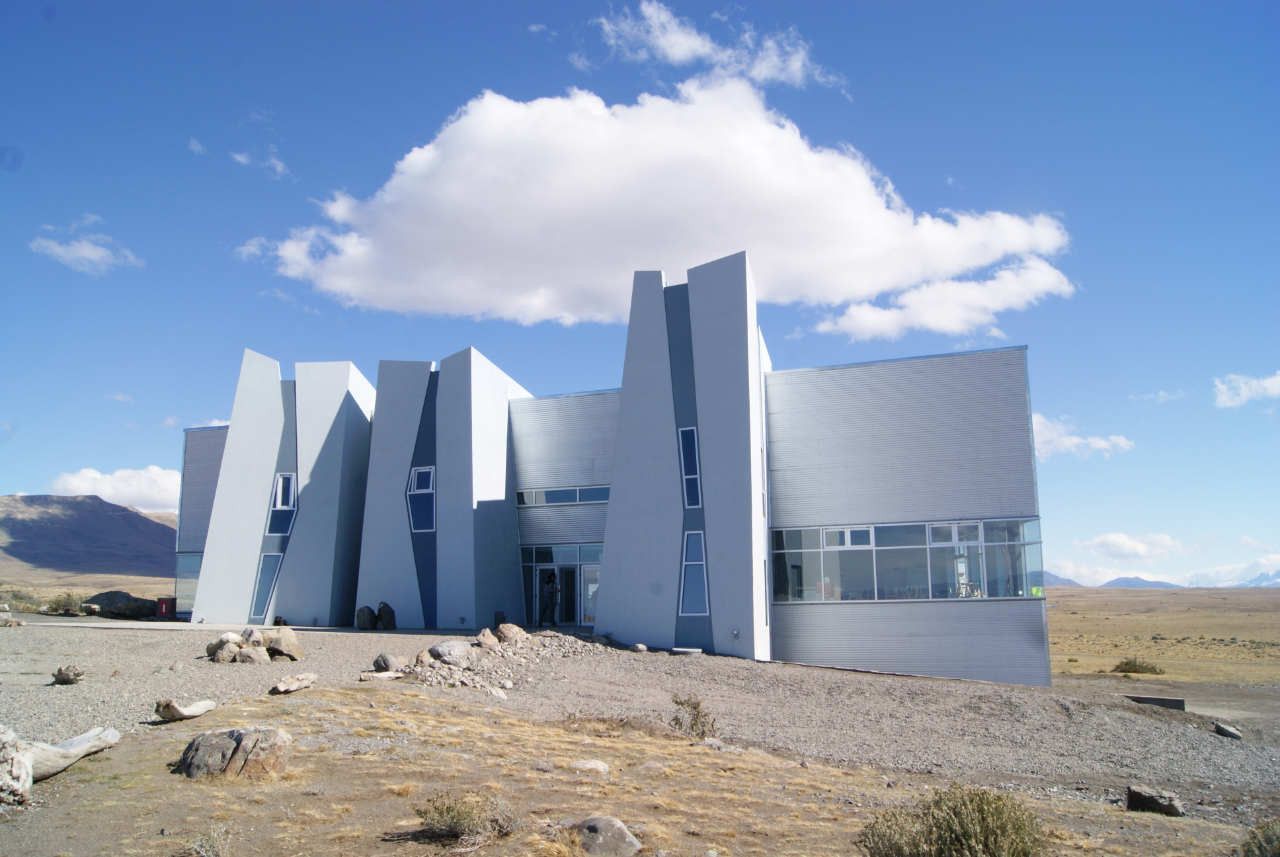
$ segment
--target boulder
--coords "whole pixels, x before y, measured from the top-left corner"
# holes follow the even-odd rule
[[[1224,723],[1215,721],[1213,727],[1216,734],[1225,737],[1237,740],[1242,740],[1242,733],[1236,728]]]
[[[285,730],[271,727],[218,730],[203,733],[197,736],[187,745],[178,764],[178,770],[190,779],[213,777],[240,778],[251,780],[274,779],[285,771],[293,739]]]
[[[584,759],[572,762],[569,766],[573,769],[581,772],[598,774],[608,777],[610,770],[609,764],[597,759]]]
[[[209,712],[217,706],[213,700],[200,700],[184,706],[171,699],[163,699],[156,701],[154,711],[157,718],[167,722],[174,722],[194,718]]]
[[[84,676],[84,671],[73,665],[59,666],[52,675],[54,684],[59,685],[69,685],[78,683]]]
[[[394,609],[385,602],[380,602],[378,608],[376,617],[377,621],[377,627],[379,630],[388,631],[396,630],[396,618]]]
[[[415,657],[414,666],[420,668],[428,667],[435,662],[428,649],[424,649],[419,651]]]
[[[357,609],[355,616],[355,626],[357,630],[373,630],[376,628],[377,616],[373,609],[367,606],[362,606]]]
[[[247,627],[239,634],[243,641],[242,645],[252,647],[265,647],[265,639],[262,632],[255,628]]]
[[[449,639],[431,646],[429,650],[430,655],[437,660],[453,666],[464,667],[470,666],[473,657],[471,644],[464,640],[456,639]]]
[[[302,673],[293,676],[289,676],[282,679],[270,689],[270,694],[286,694],[312,687],[317,678],[316,673]]]
[[[574,825],[572,829],[577,833],[582,850],[593,857],[630,857],[640,850],[641,844],[621,820],[611,816],[591,816]]]
[[[1150,812],[1177,817],[1185,816],[1185,809],[1178,796],[1173,793],[1158,790],[1142,785],[1131,785],[1127,787],[1126,798],[1126,809],[1132,811]]]
[[[630,645],[630,651],[637,653],[644,653],[648,652],[648,647],[643,643],[638,642]]]
[[[296,633],[289,627],[283,626],[263,631],[264,645],[270,655],[274,656],[282,656],[290,660],[296,661],[301,659],[304,654]]]
[[[376,672],[401,672],[407,665],[406,660],[399,656],[381,653],[374,658],[373,667]]]
[[[240,647],[235,657],[236,663],[257,663],[261,664],[270,663],[270,657],[267,653],[265,648],[252,646]]]
[[[240,644],[230,641],[226,641],[219,644],[210,657],[210,660],[215,663],[231,663],[235,662],[241,649]]]
[[[99,593],[87,599],[82,603],[95,605],[98,609],[98,614],[106,618],[127,619],[136,619],[155,618],[158,603],[154,600],[136,597],[124,591],[113,590]]]
[[[0,726],[0,808],[7,806],[19,806],[25,804],[28,800],[33,780],[31,762],[29,758],[20,752],[16,735],[13,731],[4,726]]]
[[[206,647],[206,655],[212,659],[214,653],[226,643],[233,643],[238,647],[243,644],[243,639],[240,634],[233,632],[225,632],[216,640],[210,643]]]
[[[476,635],[476,641],[481,648],[490,649],[494,649],[499,647],[500,643],[498,639],[488,628],[484,628]]]
[[[496,635],[499,641],[503,643],[517,643],[525,639],[530,635],[522,628],[517,625],[510,623],[502,623],[497,626],[496,631]]]

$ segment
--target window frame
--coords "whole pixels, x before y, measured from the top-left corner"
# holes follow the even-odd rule
[[[703,508],[703,493],[701,489],[701,474],[700,445],[697,426],[678,427],[677,434],[681,472],[682,499],[685,509],[698,509]],[[689,473],[689,463],[685,453],[684,436],[686,432],[692,432],[693,442],[694,473]],[[690,504],[688,486],[691,479],[696,486],[697,494],[697,504]]]
[[[275,589],[279,581],[279,575],[283,565],[284,552],[267,551],[260,554],[259,566],[256,573],[251,597],[250,612],[248,619],[249,624],[261,624],[265,622],[266,616],[270,613]],[[257,596],[261,580],[264,563],[268,557],[277,557],[276,571],[270,589],[267,593],[262,614],[253,614],[254,605],[253,601]]]
[[[436,465],[425,465],[417,467],[411,467],[405,492],[406,512],[409,521],[411,533],[433,533],[437,531],[438,517],[438,507],[436,495]],[[432,519],[430,528],[420,528],[416,526],[410,498],[415,495],[427,495],[432,495]],[[417,487],[418,475],[424,472],[429,472],[431,476],[429,489],[422,489]]]
[[[281,471],[275,474],[270,502],[267,517],[264,528],[264,535],[275,537],[287,537],[291,535],[292,527],[296,518],[298,495],[296,472]],[[273,514],[277,512],[291,512],[288,525],[283,532],[273,531],[272,524]],[[287,477],[290,484],[290,504],[286,505],[281,503],[281,492],[283,481]]]
[[[678,594],[678,616],[685,617],[704,617],[710,615],[709,591],[709,583],[707,569],[707,548],[704,530],[686,530],[683,535],[680,583]],[[700,565],[702,569],[702,594],[705,607],[704,612],[686,612],[685,607],[685,589],[687,577],[687,570],[690,565]],[[702,559],[692,561],[688,559],[690,537],[696,535],[701,539],[702,551]]]
[[[558,507],[563,506],[608,504],[611,493],[611,485],[598,484],[578,486],[562,486],[543,488],[528,488],[516,490],[516,507],[521,508]],[[574,491],[574,499],[558,502],[547,502],[546,495],[551,492],[561,492]],[[607,496],[602,499],[582,499],[582,491],[596,491],[605,490]]]

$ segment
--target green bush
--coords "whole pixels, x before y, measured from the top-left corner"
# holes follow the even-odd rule
[[[884,811],[858,835],[856,843],[868,857],[1036,857],[1044,852],[1044,838],[1038,819],[1015,798],[982,789],[955,785],[912,808]]]
[[[1280,857],[1280,818],[1275,818],[1258,825],[1250,831],[1240,848],[1241,857]]]
[[[674,694],[672,700],[678,710],[669,721],[672,728],[685,734],[701,739],[717,736],[717,722],[703,707],[703,702],[695,695],[691,694],[685,698]]]
[[[1159,675],[1164,674],[1165,671],[1154,663],[1131,656],[1122,660],[1113,667],[1111,671],[1115,673],[1144,674],[1152,674]]]
[[[425,805],[414,810],[422,823],[422,829],[416,833],[417,837],[428,840],[453,842],[464,839],[475,842],[484,841],[491,837],[504,837],[520,829],[520,819],[504,801],[492,796],[469,793],[459,794],[443,791],[431,796]]]
[[[65,592],[50,599],[47,606],[50,613],[72,613],[79,614],[81,609],[81,599],[77,596],[70,592]]]

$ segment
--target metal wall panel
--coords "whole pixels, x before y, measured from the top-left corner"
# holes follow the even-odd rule
[[[513,400],[509,406],[517,487],[521,490],[529,489],[610,484],[621,394],[615,390],[574,395]]]
[[[521,507],[519,511],[520,543],[524,545],[535,545],[603,542],[605,537],[606,516],[607,504],[588,504],[572,506]]]
[[[1006,349],[825,368],[778,372],[766,374],[769,477],[772,527],[787,527],[1038,515],[1025,348]]]
[[[220,467],[227,436],[227,426],[186,429],[185,434],[176,551],[200,553],[204,550]]]
[[[902,673],[1048,686],[1050,679],[1044,600],[971,599],[950,601],[888,602],[819,602],[773,605],[773,658],[784,661]]]

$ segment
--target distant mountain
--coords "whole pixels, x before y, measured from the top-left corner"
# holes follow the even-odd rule
[[[107,502],[96,496],[0,495],[0,568],[20,569],[24,566],[58,572],[116,574],[162,577],[172,576],[174,570],[175,530],[130,508]]]
[[[1177,584],[1164,581],[1150,580],[1140,577],[1133,576],[1129,577],[1118,577],[1100,585],[1107,588],[1125,588],[1138,589],[1142,588],[1165,589],[1184,588]]]
[[[1057,575],[1051,572],[1044,571],[1044,585],[1058,587],[1081,587],[1081,584],[1071,579]]]
[[[1269,587],[1271,588],[1280,587],[1280,568],[1270,573],[1263,572],[1249,580],[1234,584],[1235,587]]]

